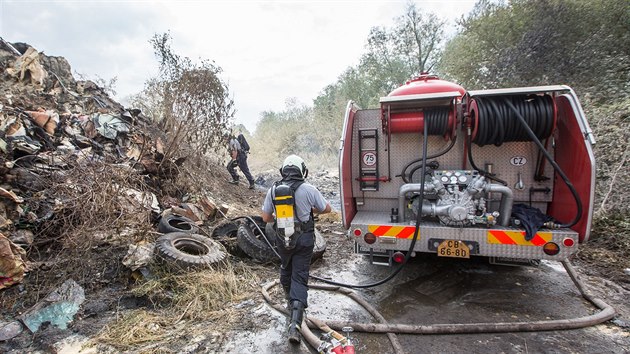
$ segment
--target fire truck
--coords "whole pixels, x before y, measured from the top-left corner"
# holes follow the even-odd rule
[[[462,258],[485,257],[495,264],[538,264],[541,259],[563,260],[578,251],[578,245],[588,240],[592,221],[595,179],[595,162],[592,147],[595,141],[578,99],[570,87],[562,85],[468,91],[457,84],[423,73],[380,99],[380,108],[362,109],[350,100],[345,113],[339,154],[341,211],[343,224],[355,242],[355,252],[368,256],[373,264],[390,265],[404,262],[419,253],[433,253],[440,257]]]

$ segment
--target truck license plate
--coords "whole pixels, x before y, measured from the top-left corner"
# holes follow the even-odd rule
[[[437,255],[443,257],[466,258],[470,258],[470,250],[467,245],[462,242],[458,240],[445,240],[441,242],[437,249]]]

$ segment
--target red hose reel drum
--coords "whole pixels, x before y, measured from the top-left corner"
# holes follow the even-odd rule
[[[388,98],[400,97],[402,99],[387,102],[381,105],[383,117],[383,128],[390,133],[423,133],[425,123],[429,121],[429,135],[441,135],[447,139],[455,136],[456,118],[456,106],[452,103],[444,102],[444,97],[435,98],[441,94],[459,93],[461,98],[466,92],[461,86],[451,82],[440,80],[437,76],[426,73],[425,72],[389,93]],[[431,118],[427,120],[427,113]]]
[[[423,110],[418,111],[400,112],[390,113],[389,122],[389,128],[391,133],[422,133],[424,130],[425,118],[425,114]],[[445,139],[446,138],[452,137],[455,133],[456,120],[454,107],[451,107],[448,113],[448,119],[446,131],[444,134]]]

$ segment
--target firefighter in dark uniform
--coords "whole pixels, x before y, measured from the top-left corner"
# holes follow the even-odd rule
[[[229,183],[234,184],[239,184],[239,177],[236,171],[236,167],[238,166],[245,176],[249,183],[249,189],[254,189],[254,179],[249,170],[247,162],[247,151],[244,150],[236,137],[232,133],[229,137],[229,146],[228,148],[231,159],[227,166],[228,171],[232,177],[232,181],[229,181]]]
[[[305,163],[299,156],[291,155],[285,159],[280,171],[282,179],[269,189],[263,204],[262,213],[263,221],[267,222],[267,234],[274,234],[278,252],[281,258],[280,277],[280,282],[284,290],[291,312],[288,334],[290,342],[296,344],[300,342],[299,330],[303,319],[303,312],[307,305],[309,269],[314,246],[314,222],[313,215],[331,212],[331,206],[314,186],[303,181],[309,175]]]

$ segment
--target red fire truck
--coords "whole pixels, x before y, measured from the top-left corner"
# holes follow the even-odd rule
[[[592,218],[595,180],[595,163],[592,148],[595,141],[577,97],[571,88],[563,85],[468,91],[456,84],[441,80],[435,76],[424,73],[380,99],[380,109],[360,109],[351,100],[346,109],[340,148],[340,185],[342,218],[350,236],[354,238],[356,252],[367,255],[374,264],[390,265],[422,252],[457,258],[488,257],[492,263],[517,264],[535,264],[542,259],[563,260],[578,250],[578,244],[588,241]]]

